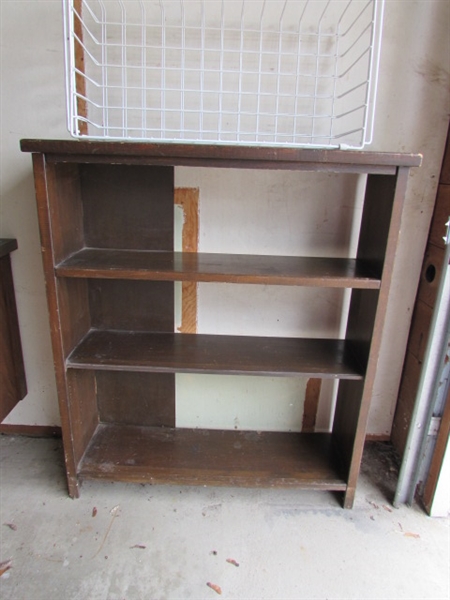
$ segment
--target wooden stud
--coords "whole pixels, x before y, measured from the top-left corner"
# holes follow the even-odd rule
[[[199,188],[176,188],[174,195],[174,203],[182,207],[183,213],[182,251],[198,253],[199,229]],[[182,281],[182,307],[181,324],[178,330],[182,333],[196,333],[197,329],[197,300],[198,286],[196,282]]]
[[[302,432],[308,433],[315,431],[315,427],[322,380],[317,378],[310,378],[307,383],[305,395],[304,408],[302,426]]]
[[[83,41],[84,32],[81,20],[83,3],[82,0],[74,0],[74,24],[75,44],[75,66],[76,70],[75,79],[75,87],[77,95],[77,113],[79,118],[77,120],[78,134],[83,135],[88,135],[88,124],[86,120],[88,116],[87,110],[86,95],[85,62],[84,50],[82,45]],[[76,13],[80,16],[79,18]]]

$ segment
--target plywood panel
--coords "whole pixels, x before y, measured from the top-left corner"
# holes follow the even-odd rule
[[[85,235],[86,245],[92,247],[123,249],[173,250],[173,169],[169,167],[158,167],[98,164],[100,165],[80,165]]]
[[[171,375],[147,373],[113,372],[103,372],[99,371],[95,373],[99,418],[101,422],[129,425],[158,426],[175,427],[174,395],[174,379]]]

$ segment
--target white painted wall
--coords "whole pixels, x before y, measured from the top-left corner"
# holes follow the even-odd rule
[[[63,56],[62,11],[59,0],[1,0],[1,195],[0,236],[18,238],[19,248],[12,256],[18,308],[29,393],[7,419],[6,423],[52,425],[59,424],[30,157],[19,152],[20,137],[66,138]],[[369,429],[372,434],[389,434],[391,425],[416,287],[423,254],[449,118],[450,8],[448,0],[387,0],[374,142],[371,149],[383,151],[411,151],[424,153],[424,165],[412,175],[408,190],[408,207],[402,227],[399,259],[388,315],[389,333],[384,340]],[[338,192],[327,192],[337,182],[332,174],[321,178],[321,194],[309,203],[310,175],[242,173],[235,177],[228,171],[205,174],[202,170],[188,173],[186,169],[177,169],[178,185],[200,185],[200,250],[219,251],[226,248],[235,251],[326,254],[333,245],[337,255],[345,255],[347,242],[352,240],[352,221],[342,218],[341,207],[346,205],[346,188],[355,184],[349,180],[339,181]],[[199,328],[203,331],[218,330],[229,331],[244,326],[246,331],[263,330],[269,334],[311,331],[315,310],[323,305],[331,308],[331,316],[321,324],[321,331],[339,331],[341,299],[336,292],[310,294],[311,290],[258,290],[248,285],[240,297],[223,291],[223,286],[204,286],[200,290]],[[279,421],[283,427],[298,427],[303,390],[301,382],[283,382],[284,409]],[[209,425],[214,415],[235,427],[235,409],[244,397],[238,392],[235,406],[222,416],[218,415],[218,405],[223,388],[221,383],[217,398],[207,413],[207,398],[200,398],[193,414],[194,423],[198,413]],[[199,385],[178,377],[179,423],[188,418],[183,401]],[[239,420],[240,425],[251,426],[251,411],[246,408]],[[327,410],[321,407],[320,426],[327,427]],[[205,394],[212,389],[206,377],[200,386]],[[259,416],[255,414],[254,428],[263,426]],[[301,216],[299,208],[304,200],[308,211]],[[306,305],[310,312],[297,312],[294,308]],[[242,231],[245,223],[252,223],[250,233]],[[271,381],[267,385],[267,396],[275,389]],[[273,410],[268,402],[267,414],[272,418]],[[291,398],[297,399],[297,407],[290,406]],[[222,224],[220,230],[213,228],[214,222]],[[273,192],[282,189],[281,199]]]
[[[209,252],[321,256],[355,256],[360,219],[364,177],[350,175],[255,171],[230,171],[222,169],[181,169],[177,170],[176,185],[200,188],[200,230],[199,251]],[[347,296],[342,290],[250,285],[200,284],[198,290],[198,332],[243,335],[317,337],[344,337]],[[233,427],[233,423],[249,422],[243,415],[254,414],[255,429],[301,430],[306,381],[296,378],[274,379],[265,387],[264,378],[250,377],[221,377],[208,390],[209,403],[203,403],[202,414],[204,421],[197,417],[196,424],[208,426],[213,422],[219,427]],[[177,424],[189,427],[192,423],[192,408],[205,393],[204,378],[183,378],[184,386],[177,385]],[[320,418],[316,424],[317,429],[329,430],[334,385],[324,385],[321,395]],[[292,408],[299,417],[293,419]],[[218,400],[228,398],[227,403]]]
[[[1,189],[0,236],[17,238],[19,247],[11,256],[28,389],[28,394],[5,421],[6,423],[51,425],[60,424],[52,358],[43,272],[30,155],[20,153],[19,140],[25,137],[66,138],[65,111],[62,13],[60,1],[29,1],[19,2],[0,0],[1,48],[1,112],[0,116],[1,136],[0,181]]]

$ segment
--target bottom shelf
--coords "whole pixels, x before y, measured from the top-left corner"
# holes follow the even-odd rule
[[[308,434],[188,429],[156,428],[100,423],[79,465],[78,474],[81,478],[117,480],[116,481],[197,485],[254,487],[294,487],[318,490],[345,491],[347,487],[339,472],[335,453],[332,448],[331,434],[317,433]]]

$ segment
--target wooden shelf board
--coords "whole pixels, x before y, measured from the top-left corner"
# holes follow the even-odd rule
[[[69,356],[66,362],[68,368],[157,372],[214,373],[219,374],[285,376],[306,376],[328,378],[363,379],[363,375],[353,361],[348,342],[341,340],[289,338],[159,333],[91,330]]]
[[[340,477],[335,464],[336,456],[332,449],[331,434],[271,433],[212,430],[157,428],[112,424],[100,424],[95,433],[78,468],[80,478],[95,478],[135,482],[199,485],[259,487],[292,487],[322,490],[346,491],[346,482]]]
[[[380,288],[380,281],[362,260],[339,258],[318,258],[283,256],[267,256],[232,254],[162,252],[111,249],[83,248],[56,266],[56,274],[63,277],[141,279],[145,280],[244,283],[276,285],[296,285],[330,287],[376,289]]]
[[[396,166],[420,166],[422,159],[421,154],[393,153],[384,153],[363,151],[278,147],[261,147],[237,145],[171,143],[128,142],[118,141],[46,140],[22,139],[20,143],[21,151],[45,153],[48,161],[82,161],[125,162],[127,158],[137,159],[143,164],[154,164],[279,169],[300,169],[371,173],[376,172],[395,174]]]

